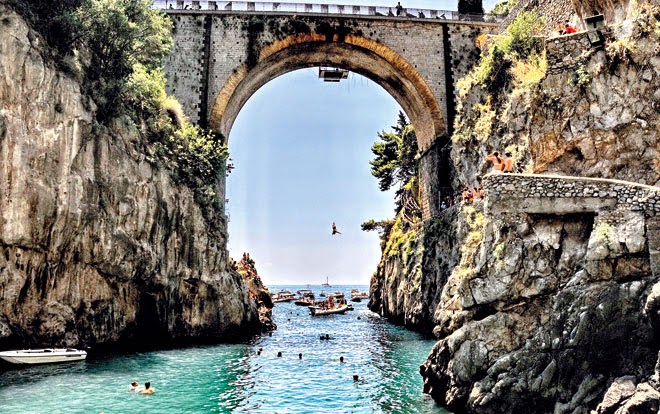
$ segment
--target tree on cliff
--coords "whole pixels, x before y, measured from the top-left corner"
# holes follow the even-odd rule
[[[91,54],[90,64],[86,70],[87,84],[91,89],[99,107],[97,113],[100,119],[106,119],[115,115],[120,111],[120,104],[127,92],[127,83],[135,65],[142,65],[149,69],[155,69],[160,66],[163,58],[169,51],[172,43],[171,33],[172,23],[166,16],[150,7],[151,0],[86,0],[86,4],[75,11],[75,18],[79,23],[79,37]]]
[[[33,28],[42,34],[54,52],[60,63],[67,62],[69,71],[78,72],[83,77],[86,91],[95,101],[99,120],[106,120],[122,112],[122,103],[127,92],[126,85],[135,65],[140,64],[152,70],[161,65],[162,59],[169,51],[172,41],[171,35],[172,25],[171,21],[159,11],[152,9],[150,0],[70,0],[54,1],[32,0],[12,0],[11,4],[32,23]]]
[[[412,177],[416,176],[418,162],[416,158],[418,150],[416,137],[413,126],[410,124],[401,110],[398,115],[397,125],[392,126],[393,132],[387,132],[383,131],[378,133],[378,137],[380,141],[375,142],[372,148],[375,158],[370,161],[372,175],[378,179],[380,191],[387,191],[396,184],[400,184],[396,196],[399,203],[404,186]]]
[[[387,191],[398,184],[395,196],[396,212],[401,214],[408,222],[415,222],[421,213],[417,199],[418,146],[417,140],[413,126],[408,121],[404,114],[400,110],[396,126],[392,126],[392,132],[383,131],[378,133],[379,140],[372,147],[372,151],[375,156],[370,162],[372,175],[378,179],[380,191]],[[390,220],[376,221],[372,219],[362,224],[361,228],[365,231],[377,230],[384,241],[387,237],[394,222]]]
[[[459,14],[484,14],[483,5],[483,0],[458,0],[458,10]]]

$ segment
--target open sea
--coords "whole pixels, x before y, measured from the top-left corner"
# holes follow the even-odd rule
[[[342,315],[311,317],[306,308],[291,303],[278,303],[272,312],[279,330],[252,339],[244,343],[211,345],[128,354],[88,357],[88,361],[20,368],[0,367],[0,413],[227,413],[447,413],[421,392],[422,379],[418,371],[435,341],[393,325],[367,309],[365,301],[353,304],[355,310]],[[130,382],[135,380],[142,383],[149,380],[156,391],[153,396],[128,392]],[[324,292],[343,291],[348,299],[352,287],[367,291],[367,286],[332,286]],[[306,286],[270,286],[271,293],[285,287],[293,292]],[[321,286],[311,286],[318,298]],[[330,340],[319,340],[320,335],[330,334]],[[359,381],[353,381],[353,374],[359,375]],[[344,363],[339,362],[339,356],[344,356]],[[257,355],[259,348],[263,348],[261,355]]]

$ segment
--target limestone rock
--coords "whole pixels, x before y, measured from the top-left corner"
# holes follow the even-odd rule
[[[83,95],[76,79],[58,70],[45,59],[40,38],[31,31],[22,18],[0,3],[0,208],[0,345],[24,346],[91,345],[138,340],[162,343],[174,340],[222,338],[259,329],[256,305],[251,301],[240,275],[227,269],[226,224],[223,211],[197,204],[191,190],[173,181],[167,169],[159,165],[137,129],[123,119],[117,119],[109,128],[94,124],[94,105]]]

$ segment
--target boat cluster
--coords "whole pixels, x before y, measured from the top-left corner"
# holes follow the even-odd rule
[[[338,291],[333,293],[326,293],[322,291],[319,296],[326,299],[317,300],[311,289],[302,289],[295,292],[299,295],[297,296],[288,290],[282,290],[272,295],[273,302],[289,302],[293,301],[297,306],[301,306],[308,307],[311,316],[320,316],[336,314],[343,314],[348,311],[354,310],[353,306],[347,302],[346,298],[344,293]],[[359,302],[363,299],[368,299],[368,294],[364,292],[360,293],[356,288],[351,291],[351,301]]]

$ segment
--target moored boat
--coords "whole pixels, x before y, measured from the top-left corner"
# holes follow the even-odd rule
[[[84,360],[87,355],[86,351],[69,348],[64,348],[60,349],[56,348],[49,348],[45,349],[38,349],[16,350],[0,352],[0,358],[12,364],[41,364],[67,362],[78,361]]]
[[[311,290],[305,291],[307,290],[303,290],[298,292],[302,292],[301,297],[298,298],[294,303],[299,306],[310,306],[314,305],[315,300],[315,296]]]
[[[320,316],[336,314],[343,314],[350,309],[347,305],[342,305],[332,308],[325,308],[318,306],[310,306],[309,308],[311,316]]]
[[[361,292],[360,293],[358,289],[352,289],[351,292],[351,298],[350,300],[354,302],[361,302],[363,298],[364,299],[369,299],[369,295],[365,292]]]
[[[281,291],[271,296],[274,303],[275,302],[289,302],[295,299],[295,295],[289,291],[287,290],[281,290]]]

